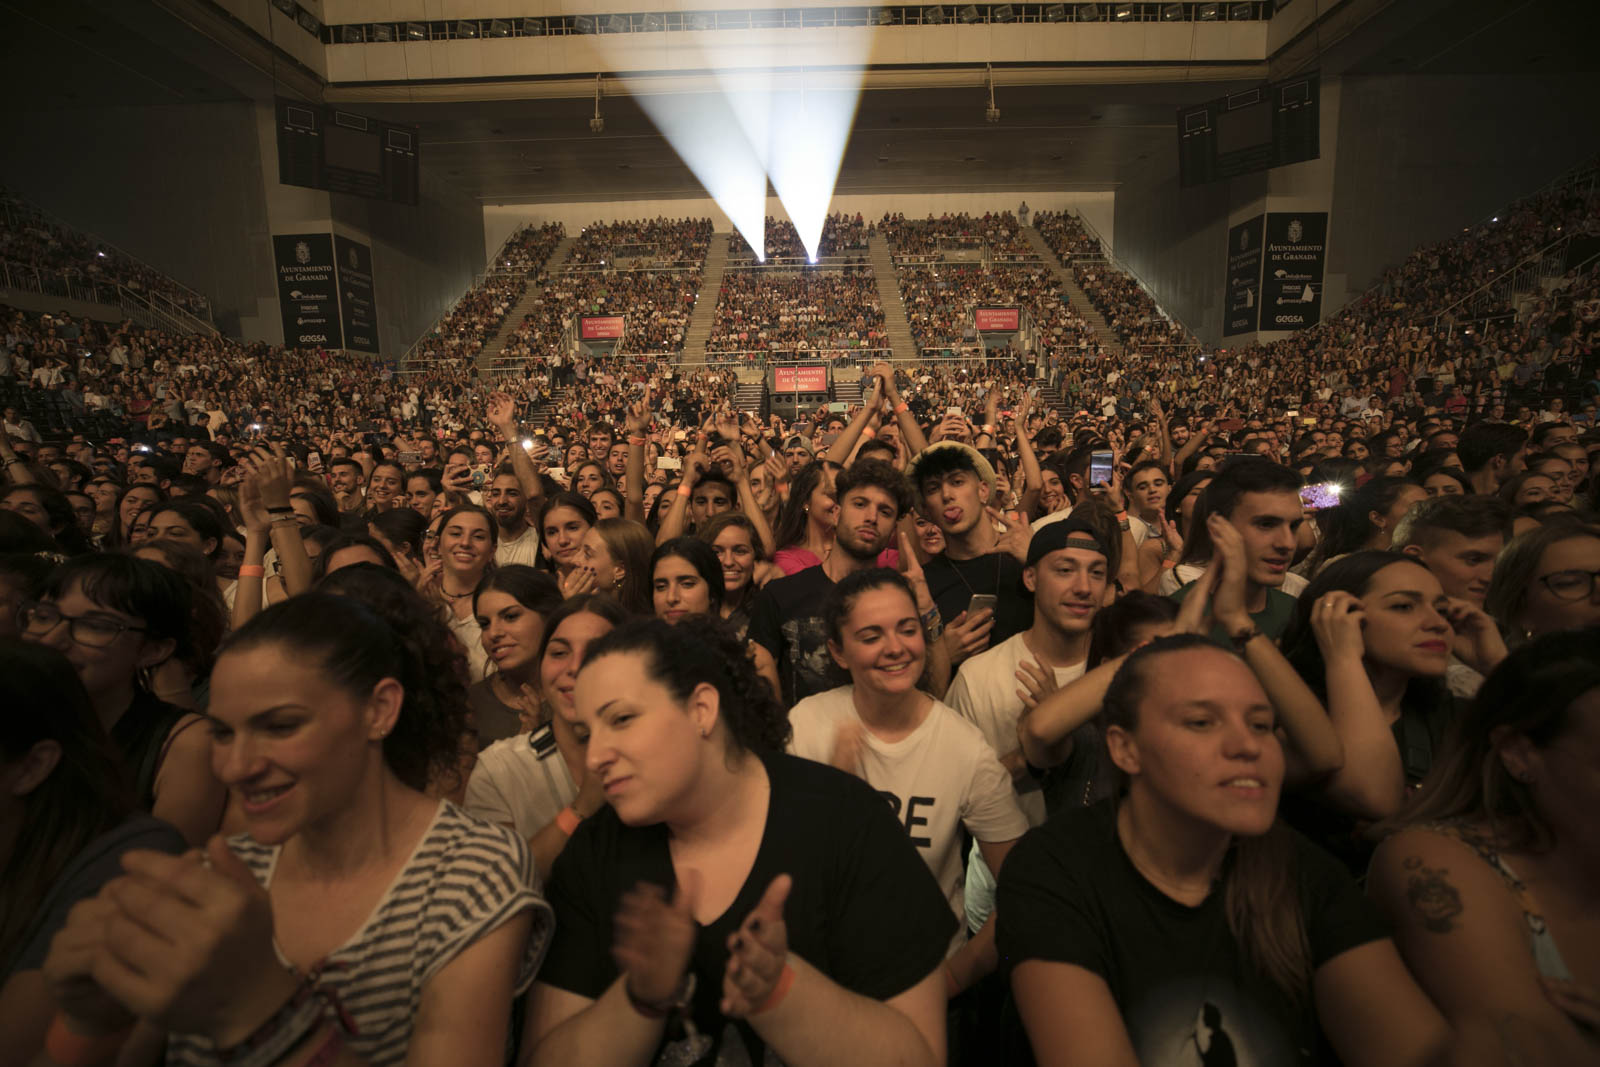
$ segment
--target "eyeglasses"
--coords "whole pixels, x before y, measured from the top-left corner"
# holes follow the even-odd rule
[[[99,616],[67,616],[52,603],[33,601],[22,604],[18,609],[19,625],[25,634],[40,636],[51,632],[63,621],[68,624],[68,634],[72,641],[84,647],[103,648],[113,643],[126,631],[145,632],[146,628]]]
[[[1600,570],[1587,571],[1579,569],[1557,571],[1540,577],[1537,580],[1546,587],[1552,595],[1559,599],[1567,601],[1576,601],[1588,598],[1593,594],[1597,578],[1600,578]]]

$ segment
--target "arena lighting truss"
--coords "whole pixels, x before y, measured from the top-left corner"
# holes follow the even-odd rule
[[[783,32],[753,34],[736,44],[687,43],[695,53],[687,68],[712,71],[716,91],[673,92],[654,76],[619,74],[619,79],[763,262],[768,179],[776,192],[811,261],[816,262],[828,210],[860,96],[864,67],[872,45],[872,26],[830,36],[810,49],[796,48]],[[615,37],[602,34],[593,41],[613,70],[624,66]]]

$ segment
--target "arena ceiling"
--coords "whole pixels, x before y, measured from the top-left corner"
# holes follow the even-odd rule
[[[1176,108],[1221,94],[1269,72],[1263,63],[1256,69],[1136,73],[1084,84],[1093,71],[1029,72],[1030,84],[1004,84],[996,90],[1001,122],[985,123],[986,92],[982,67],[926,72],[928,87],[874,89],[864,94],[837,185],[848,192],[1109,189],[1149,167],[1173,168]],[[591,134],[592,92],[577,80],[568,88],[537,99],[484,99],[507,94],[506,87],[457,86],[452,100],[410,103],[404,90],[388,92],[389,103],[334,86],[326,96],[357,110],[420,126],[424,169],[486,203],[650,198],[697,194],[700,186],[625,93],[604,99],[605,132]],[[240,57],[171,12],[174,0],[0,0],[0,64],[14,109],[60,112],[65,122],[74,108],[165,105],[269,97],[277,86],[306,83],[307,74],[289,62]],[[1376,12],[1336,42],[1320,41],[1309,31],[1283,50],[1301,68],[1307,53],[1326,73],[1502,76],[1512,92],[1516,73],[1595,70],[1597,61],[1581,16],[1592,13],[1588,0],[1359,0]]]

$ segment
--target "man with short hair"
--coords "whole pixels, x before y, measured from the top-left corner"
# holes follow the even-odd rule
[[[840,474],[835,488],[839,512],[834,534],[834,548],[823,563],[771,581],[759,592],[752,609],[748,635],[772,655],[779,673],[784,703],[789,706],[810,695],[849,684],[849,676],[834,661],[828,650],[828,637],[820,612],[830,590],[845,575],[874,566],[879,555],[894,542],[899,520],[911,507],[911,491],[903,475],[883,461],[871,460],[858,462]]]
[[[1496,497],[1476,495],[1442,495],[1418,502],[1397,522],[1392,535],[1391,549],[1413,556],[1438,578],[1445,594],[1482,607],[1497,558],[1506,541],[1510,518],[1506,504]]]
[[[1528,434],[1518,427],[1499,422],[1479,422],[1470,425],[1461,433],[1456,450],[1463,469],[1473,487],[1474,492],[1487,495],[1497,491],[1501,485],[1523,469],[1527,447]]]
[[[970,445],[943,440],[924,449],[913,459],[908,474],[923,517],[936,524],[944,535],[945,550],[924,564],[924,575],[945,627],[946,647],[953,664],[1028,629],[1033,620],[1032,599],[1023,581],[1022,560],[1001,544],[988,503],[995,486],[995,472],[987,460]],[[969,612],[974,596],[995,596],[995,608]]]
[[[1299,477],[1293,470],[1257,457],[1236,457],[1223,462],[1202,495],[1193,515],[1183,563],[1213,559],[1214,545],[1209,525],[1210,516],[1217,515],[1242,537],[1246,574],[1245,607],[1252,624],[1236,633],[1226,633],[1220,622],[1212,627],[1211,639],[1224,647],[1240,648],[1258,630],[1277,643],[1293,618],[1296,600],[1282,589],[1297,548],[1297,536],[1304,519]],[[1196,585],[1192,581],[1171,594],[1174,600],[1183,601]]]
[[[366,506],[364,496],[365,470],[357,460],[348,456],[332,459],[328,465],[329,483],[342,514],[363,512]]]
[[[533,566],[538,562],[539,534],[527,521],[526,500],[521,483],[514,468],[503,464],[483,490],[483,505],[494,517],[499,528],[495,559],[497,565],[523,564]]]

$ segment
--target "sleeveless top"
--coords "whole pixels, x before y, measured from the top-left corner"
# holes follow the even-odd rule
[[[132,703],[110,730],[110,737],[134,781],[138,807],[147,812],[152,810],[154,802],[154,785],[173,729],[182,718],[192,712],[161,700],[139,688]]]
[[[533,911],[533,925],[514,989],[520,996],[531,984],[548,946],[554,923],[552,910],[538,891],[532,856],[523,840],[509,830],[483,822],[447,801],[441,801],[430,827],[359,931],[315,966],[318,981],[355,1025],[345,1044],[374,1067],[403,1065],[426,983],[471,945],[523,911]],[[216,1067],[222,1062],[212,1043],[195,1035],[171,1034],[166,1061],[169,1067]],[[282,846],[263,846],[245,834],[229,838],[228,845],[268,889]]]
[[[1539,975],[1547,978],[1569,980],[1572,976],[1529,890],[1495,846],[1485,835],[1462,822],[1451,820],[1424,823],[1415,828],[1436,833],[1460,842],[1470,848],[1497,873],[1522,910],[1528,933],[1530,947]]]

